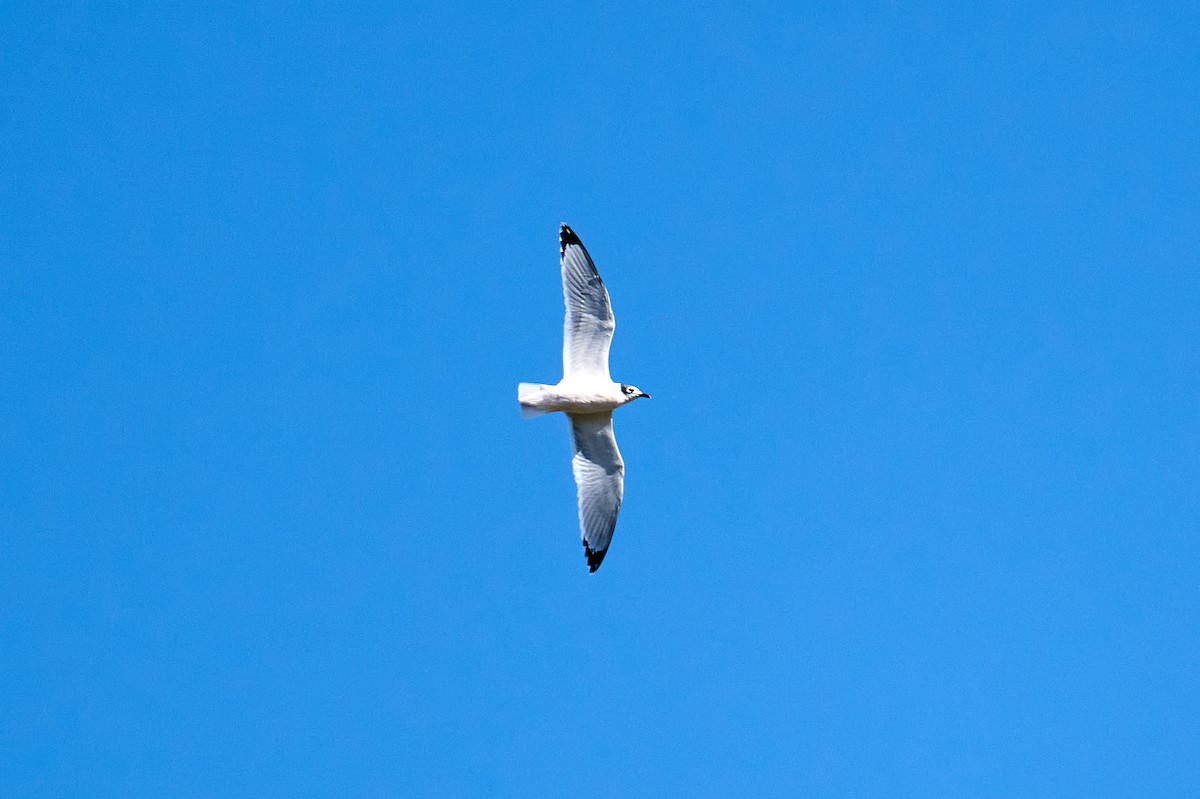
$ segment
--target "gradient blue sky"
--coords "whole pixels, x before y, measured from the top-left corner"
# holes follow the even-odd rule
[[[4,5],[0,39],[0,794],[15,797],[508,796],[1137,797],[1200,795],[1200,12],[1194,3],[895,4],[612,4],[372,4],[334,10],[311,4]],[[583,237],[608,282],[618,317],[613,374],[654,394],[616,419],[628,471],[625,507],[605,566],[589,578],[579,546],[565,421],[518,417],[515,383],[559,378],[561,313],[556,227],[563,220]]]

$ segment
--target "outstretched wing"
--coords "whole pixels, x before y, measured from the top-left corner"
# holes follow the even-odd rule
[[[608,362],[609,351],[615,324],[608,293],[594,264],[579,238],[566,224],[560,227],[560,249],[561,271],[566,312],[565,317],[563,358],[564,378],[595,377],[610,381]]]
[[[577,487],[580,527],[589,569],[594,573],[604,558],[612,537],[623,495],[624,465],[614,437],[611,412],[584,415],[570,415],[574,448],[573,469]]]

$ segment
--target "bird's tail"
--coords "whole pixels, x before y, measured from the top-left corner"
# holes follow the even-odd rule
[[[543,384],[527,383],[521,382],[518,386],[518,397],[522,418],[531,418],[545,414],[547,411],[539,409],[537,405],[539,396],[550,386]]]

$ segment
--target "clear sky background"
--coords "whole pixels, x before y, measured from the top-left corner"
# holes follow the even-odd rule
[[[0,794],[13,797],[510,796],[1128,797],[1200,795],[1200,11],[1195,3],[904,4],[609,4],[379,4],[329,10],[322,4],[4,5],[0,37]],[[619,412],[615,427],[627,465],[626,503],[605,565],[589,577],[578,538],[566,421],[519,418],[515,383],[559,379],[562,311],[556,233],[562,220],[582,235],[610,288],[618,320],[612,374],[655,395]]]

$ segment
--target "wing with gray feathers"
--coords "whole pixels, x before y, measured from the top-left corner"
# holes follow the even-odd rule
[[[580,527],[589,570],[594,573],[604,558],[612,537],[623,496],[624,465],[614,437],[611,412],[585,415],[570,415],[574,450],[573,469],[577,487]]]
[[[566,313],[565,317],[563,358],[564,378],[585,377],[601,377],[606,381],[610,381],[608,361],[610,346],[615,324],[608,293],[594,264],[579,237],[564,223],[560,229],[560,250],[561,270]]]

